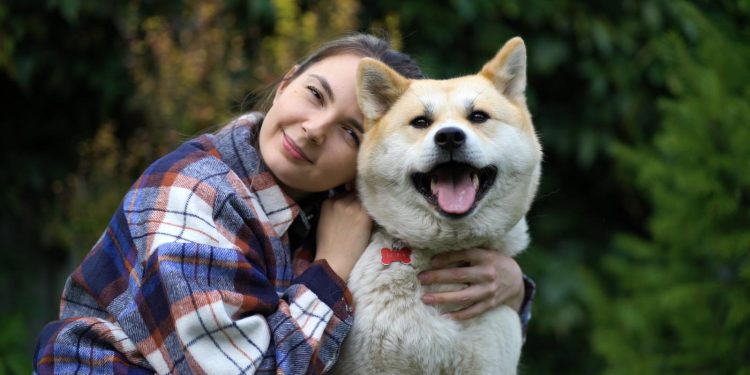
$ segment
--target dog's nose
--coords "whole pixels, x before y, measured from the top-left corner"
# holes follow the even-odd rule
[[[440,147],[448,151],[451,151],[461,147],[464,142],[466,137],[464,132],[460,129],[455,127],[448,127],[441,129],[435,134],[434,139],[435,143]]]

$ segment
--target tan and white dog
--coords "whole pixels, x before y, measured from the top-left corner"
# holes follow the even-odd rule
[[[418,281],[417,274],[428,267],[430,258],[440,252],[475,247],[493,248],[513,257],[524,249],[529,242],[525,217],[536,191],[540,175],[541,150],[525,101],[526,73],[526,49],[520,37],[507,42],[492,60],[486,63],[478,74],[446,80],[408,80],[377,60],[365,59],[359,65],[357,94],[365,119],[366,133],[358,158],[358,188],[362,202],[379,227],[351,274],[349,284],[355,303],[354,325],[344,344],[334,374],[515,374],[523,342],[518,313],[507,306],[501,306],[468,321],[456,321],[443,317],[439,308],[423,304],[419,298],[427,291]],[[458,290],[466,285],[441,285],[439,290]]]

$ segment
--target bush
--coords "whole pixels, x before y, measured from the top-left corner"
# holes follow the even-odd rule
[[[722,24],[713,24],[692,6],[680,3],[674,8],[683,19],[684,33],[670,33],[657,40],[654,46],[666,65],[665,78],[670,95],[659,101],[661,125],[652,141],[644,147],[617,147],[615,155],[632,174],[638,186],[645,194],[652,211],[648,219],[646,236],[619,235],[614,243],[619,251],[604,258],[607,274],[614,282],[608,290],[602,289],[596,298],[594,340],[595,350],[606,358],[608,374],[750,374],[750,225],[750,86],[750,46]]]

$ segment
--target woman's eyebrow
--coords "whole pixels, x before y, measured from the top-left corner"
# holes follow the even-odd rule
[[[333,92],[330,85],[327,80],[323,77],[319,75],[315,74],[310,74],[310,75],[318,80],[322,86],[324,90],[328,95],[329,96],[331,101],[335,101],[334,93]]]

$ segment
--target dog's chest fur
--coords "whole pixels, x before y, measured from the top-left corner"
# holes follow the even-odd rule
[[[423,304],[420,299],[425,291],[417,279],[417,274],[428,267],[430,255],[416,250],[412,252],[411,265],[396,263],[383,265],[381,259],[381,249],[391,247],[394,242],[393,238],[382,232],[377,232],[352,272],[349,284],[355,303],[355,314],[354,325],[342,350],[339,363],[335,367],[334,374],[483,374],[512,373],[520,355],[521,333],[518,313],[506,306],[502,306],[469,321],[459,322],[442,316],[438,309]],[[457,289],[464,287],[459,285],[442,285],[440,290]]]

